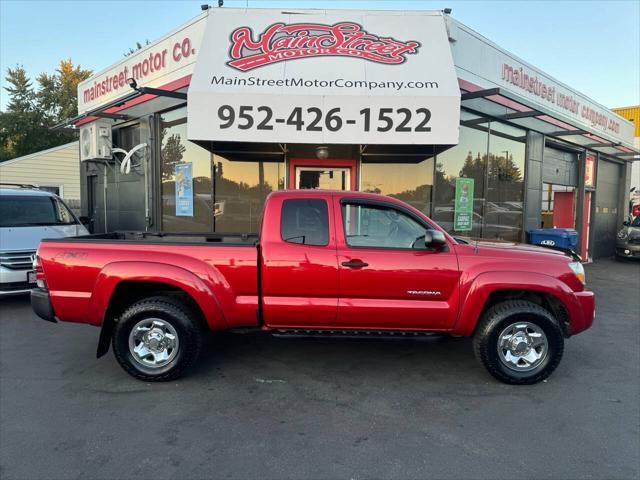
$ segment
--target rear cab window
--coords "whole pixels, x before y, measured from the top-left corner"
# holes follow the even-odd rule
[[[321,246],[327,246],[329,242],[329,223],[327,201],[320,199],[290,199],[283,202],[281,214],[281,239],[286,242],[306,245]]]

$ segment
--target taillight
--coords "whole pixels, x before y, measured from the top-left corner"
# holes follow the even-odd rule
[[[41,260],[37,252],[35,258],[33,262],[33,268],[36,275],[36,283],[37,287],[43,289],[47,289],[47,285],[45,279],[44,272]]]

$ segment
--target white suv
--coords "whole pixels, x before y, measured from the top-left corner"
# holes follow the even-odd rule
[[[0,190],[0,296],[29,292],[35,285],[35,278],[32,265],[38,245],[43,238],[58,238],[72,236],[85,235],[89,233],[86,229],[58,196],[52,193],[34,188],[6,188],[2,186]]]

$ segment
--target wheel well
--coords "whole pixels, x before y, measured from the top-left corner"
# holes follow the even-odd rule
[[[480,315],[480,317],[489,309],[498,303],[509,300],[526,300],[536,304],[549,311],[558,321],[563,331],[565,336],[568,336],[570,323],[567,311],[562,302],[554,295],[543,292],[527,290],[515,290],[498,290],[491,293],[487,299]]]
[[[117,318],[131,305],[141,299],[153,296],[165,296],[179,300],[189,307],[196,314],[200,327],[207,328],[206,320],[202,311],[196,301],[185,291],[175,286],[160,282],[134,281],[123,281],[118,284],[113,291],[107,308],[104,315],[97,352],[97,357],[100,357],[108,351],[114,324]]]

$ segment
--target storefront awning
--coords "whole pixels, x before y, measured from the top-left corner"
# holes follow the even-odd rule
[[[640,151],[630,146],[605,138],[607,133],[600,133],[595,129],[589,131],[558,119],[554,115],[553,111],[539,104],[534,104],[525,98],[499,87],[487,89],[466,89],[462,81],[463,92],[461,98],[461,105],[464,110],[472,114],[474,118],[463,119],[461,124],[468,126],[480,125],[492,121],[497,121],[536,131],[543,134],[547,137],[567,142],[623,160],[632,160],[640,158]]]
[[[169,108],[184,103],[188,95],[184,92],[163,89],[144,87],[140,87],[133,90],[129,93],[112,101],[89,110],[84,113],[63,121],[51,127],[50,130],[74,130],[79,126],[99,118],[106,118],[114,120],[126,121],[130,119],[139,117],[143,113],[135,110],[136,105],[144,104],[150,100],[157,98],[168,99],[160,106],[156,106],[155,110],[159,110]],[[149,105],[143,107],[146,113],[149,109]]]
[[[202,142],[405,145],[454,145],[458,142],[460,95],[442,12],[386,12],[303,10],[296,11],[216,9],[210,12],[189,92],[188,105],[188,135],[190,140]]]

